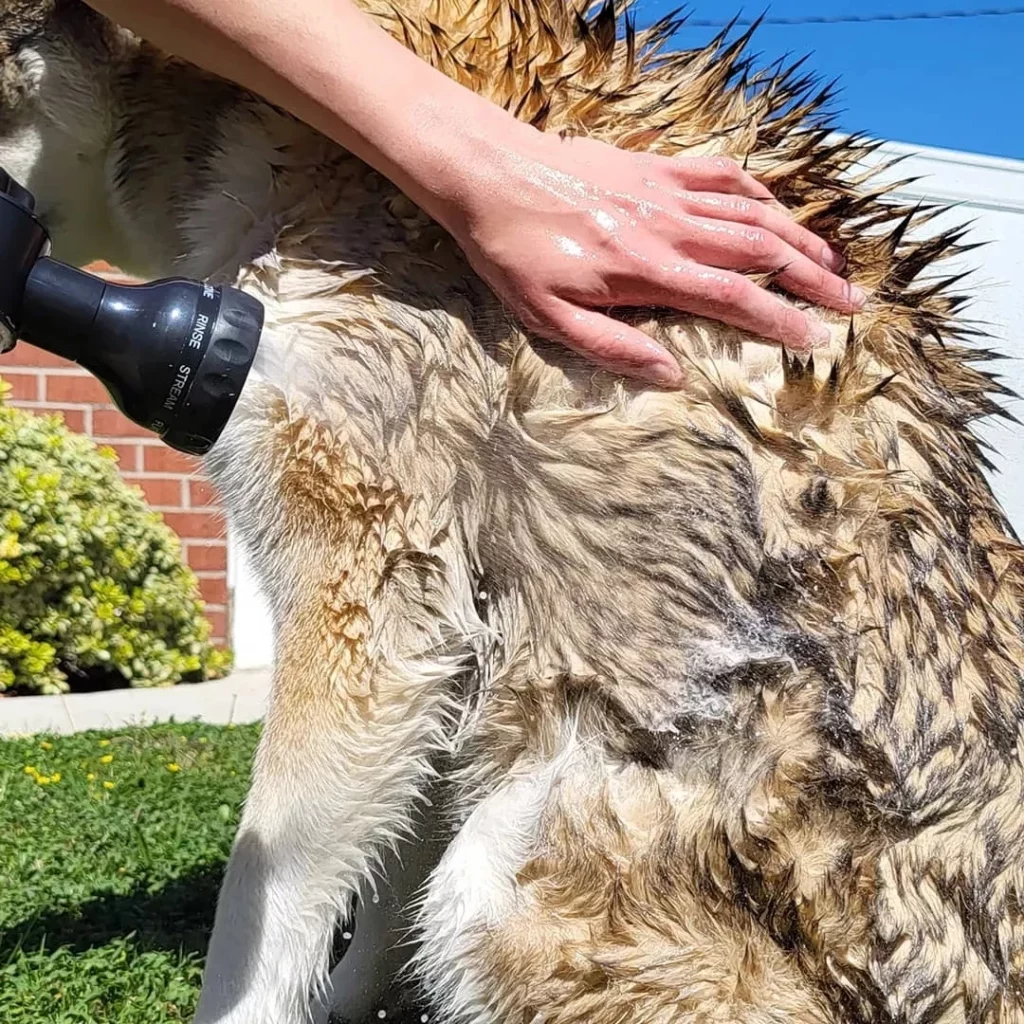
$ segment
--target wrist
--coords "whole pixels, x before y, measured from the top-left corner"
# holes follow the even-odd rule
[[[411,120],[415,124],[401,151],[392,157],[393,170],[385,173],[434,219],[458,239],[470,230],[476,208],[494,196],[509,173],[515,154],[525,151],[538,134],[537,130],[519,121],[500,107],[444,77],[442,87],[428,95],[423,93],[412,107]],[[440,73],[428,68],[429,73],[441,79]]]

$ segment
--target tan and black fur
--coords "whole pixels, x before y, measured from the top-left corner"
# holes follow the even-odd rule
[[[640,33],[611,5],[587,14],[557,0],[363,0],[367,11],[426,60],[546,131],[580,133],[660,154],[723,154],[744,162],[799,217],[847,256],[849,277],[869,291],[868,308],[851,322],[832,316],[833,342],[807,365],[729,327],[652,310],[632,317],[679,355],[688,377],[679,393],[654,392],[604,374],[520,331],[472,272],[448,237],[375,173],[277,111],[104,25],[75,3],[0,2],[0,160],[36,190],[61,246],[147,273],[173,271],[240,283],[268,307],[264,360],[209,464],[272,604],[278,636],[274,694],[242,826],[224,885],[198,1022],[296,1024],[325,971],[331,931],[385,848],[416,827],[413,809],[444,754],[441,784],[452,807],[452,837],[421,898],[416,975],[439,1020],[533,1024],[1024,1021],[1022,553],[990,491],[972,424],[999,410],[997,385],[957,312],[964,301],[934,268],[961,249],[959,233],[927,234],[928,210],[899,208],[860,170],[871,145],[830,135],[821,95],[796,71],[752,72],[741,40],[681,54],[666,49],[671,22]],[[91,111],[75,123],[67,103],[85,95]],[[78,161],[73,182],[57,172],[57,161]]]

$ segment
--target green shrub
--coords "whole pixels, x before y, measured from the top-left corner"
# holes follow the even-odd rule
[[[0,382],[0,691],[62,692],[80,678],[93,685],[120,678],[135,686],[160,686],[215,677],[228,668],[229,655],[210,646],[210,626],[203,616],[195,578],[182,560],[178,539],[146,505],[140,491],[125,484],[117,474],[115,454],[70,431],[57,416],[38,417],[5,405],[7,386]]]

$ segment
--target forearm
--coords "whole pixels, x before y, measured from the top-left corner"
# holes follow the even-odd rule
[[[88,0],[98,11],[158,46],[254,92],[321,131],[383,173],[442,222],[454,216],[475,153],[492,145],[500,121],[507,132],[512,116],[434,70],[391,37],[348,0],[222,0],[145,0]]]

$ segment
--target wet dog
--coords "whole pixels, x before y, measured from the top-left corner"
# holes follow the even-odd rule
[[[1020,762],[1023,556],[987,486],[972,423],[998,410],[998,385],[981,368],[951,286],[933,268],[959,249],[957,233],[927,234],[927,212],[902,209],[860,172],[869,144],[831,136],[815,90],[793,70],[749,76],[742,40],[679,54],[667,50],[670,22],[639,33],[610,5],[588,16],[557,0],[366,0],[366,9],[422,57],[544,130],[580,132],[629,148],[736,158],[848,259],[848,273],[871,297],[853,324],[823,312],[833,340],[807,363],[721,324],[649,310],[632,318],[679,356],[688,377],[680,392],[659,392],[600,373],[512,323],[442,230],[361,162],[252,96],[148,47],[72,0],[0,1],[0,162],[34,191],[63,258],[101,258],[140,275],[178,273],[240,284],[267,305],[262,362],[208,464],[271,604],[276,628],[275,685],[248,800],[220,899],[197,1020],[205,1024],[299,1024],[324,987],[332,933],[386,851],[423,826],[416,808],[429,781],[444,793],[444,810],[429,815],[441,859],[426,877],[402,882],[417,899],[412,976],[438,1020],[521,1024],[1013,1020],[1024,1018],[1024,773]]]

